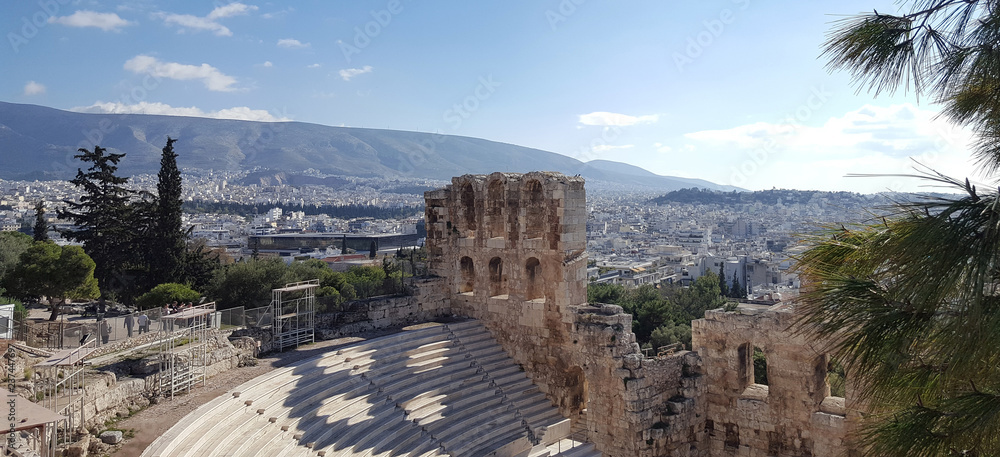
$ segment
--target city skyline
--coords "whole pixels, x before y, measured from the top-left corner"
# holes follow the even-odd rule
[[[899,178],[843,178],[848,173],[908,173],[915,159],[946,174],[976,179],[968,149],[970,134],[936,118],[938,107],[909,93],[874,96],[850,84],[850,74],[828,72],[820,55],[822,41],[836,19],[870,10],[897,12],[890,1],[776,5],[739,0],[677,5],[648,2],[625,6],[578,0],[506,2],[502,5],[426,5],[405,1],[354,2],[350,4],[298,3],[293,7],[249,1],[208,5],[198,2],[75,2],[53,0],[4,5],[0,23],[8,42],[2,49],[0,99],[89,112],[133,112],[274,121],[289,120],[332,125],[421,131],[482,138],[552,151],[582,160],[605,159],[635,164],[658,174],[698,178],[749,189],[785,188],[876,192],[885,190],[926,191],[919,180]]]

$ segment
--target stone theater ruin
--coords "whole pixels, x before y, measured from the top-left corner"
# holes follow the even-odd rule
[[[734,311],[715,310],[693,323],[693,351],[665,351],[653,357],[644,356],[631,331],[632,317],[618,306],[587,303],[586,200],[583,178],[547,172],[467,175],[453,178],[451,186],[425,193],[430,278],[416,282],[413,296],[369,308],[370,328],[442,322],[355,344],[254,381],[200,408],[146,450],[148,456],[195,455],[208,449],[186,442],[195,438],[231,455],[425,455],[545,456],[550,455],[660,456],[830,456],[848,454],[846,438],[854,418],[843,398],[830,396],[826,373],[829,361],[810,338],[790,331],[795,306],[742,305]],[[755,348],[767,358],[768,385],[755,383],[752,360]],[[561,447],[572,434],[573,449]]]

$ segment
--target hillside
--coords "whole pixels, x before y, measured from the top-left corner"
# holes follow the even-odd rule
[[[842,206],[856,206],[866,208],[888,206],[894,201],[902,201],[909,197],[904,194],[860,194],[852,192],[807,191],[799,190],[775,189],[747,192],[723,192],[691,188],[672,191],[662,196],[651,199],[648,203],[660,205],[675,203],[688,204],[731,206],[760,204],[766,206],[802,204],[834,204]]]
[[[705,181],[656,175],[640,168],[615,162],[597,161],[586,163],[556,153],[475,138],[391,130],[337,127],[297,122],[271,123],[172,116],[133,114],[93,114],[70,112],[39,106],[0,102],[0,179],[63,179],[73,174],[80,164],[72,157],[79,147],[91,147],[96,143],[113,151],[128,153],[121,165],[122,174],[155,173],[159,166],[160,151],[167,136],[178,138],[179,166],[184,168],[244,171],[265,169],[274,172],[295,173],[314,168],[324,174],[369,177],[409,177],[445,180],[465,173],[520,172],[539,170],[555,171],[619,185],[671,190],[694,186],[724,190],[734,189]]]

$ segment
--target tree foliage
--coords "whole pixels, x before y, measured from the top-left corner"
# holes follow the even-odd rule
[[[850,71],[857,83],[868,86],[874,93],[893,92],[902,87],[913,90],[919,96],[926,94],[943,106],[945,115],[957,123],[971,127],[978,137],[974,152],[983,167],[989,172],[994,172],[1000,164],[1000,100],[998,95],[1000,76],[1000,13],[995,2],[975,0],[916,0],[910,2],[912,11],[901,15],[877,13],[854,16],[840,21],[825,44],[824,51],[831,69]]]
[[[239,262],[224,267],[217,270],[208,288],[207,293],[211,300],[216,301],[219,309],[226,309],[241,306],[249,309],[264,306],[271,302],[271,289],[282,287],[288,283],[295,282],[299,279],[292,273],[287,265],[280,259],[271,258]]]
[[[0,284],[8,272],[14,269],[20,261],[20,256],[32,246],[32,237],[19,232],[4,231],[6,232],[0,232]]]
[[[82,148],[74,157],[91,165],[85,173],[81,168],[71,183],[83,191],[79,201],[65,200],[67,208],[59,212],[59,217],[71,220],[79,228],[65,232],[67,237],[83,244],[84,251],[96,262],[97,268],[95,273],[101,288],[112,289],[125,287],[124,275],[135,252],[133,245],[135,229],[133,222],[133,209],[129,201],[135,193],[126,187],[128,179],[116,175],[118,165],[125,154],[108,153],[106,149],[95,145],[93,152]]]
[[[182,229],[182,182],[173,147],[175,140],[168,137],[161,156],[161,168],[158,176],[157,193],[137,192],[127,188],[128,178],[116,176],[119,163],[126,154],[108,153],[106,149],[96,146],[92,152],[82,148],[75,157],[90,165],[86,172],[81,169],[71,182],[83,192],[78,202],[66,201],[68,209],[59,211],[60,216],[72,220],[78,229],[67,232],[66,236],[82,243],[85,251],[97,262],[97,276],[101,287],[112,296],[128,303],[142,293],[161,283],[182,282],[204,287],[209,283],[218,264],[218,256],[210,253],[202,246],[193,245],[188,248],[188,233]]]
[[[48,232],[48,226],[45,217],[44,201],[40,200],[35,204],[35,223],[33,227],[33,239],[37,242],[49,241]]]
[[[164,283],[156,286],[148,292],[139,297],[136,302],[139,309],[149,309],[163,306],[165,304],[176,302],[181,303],[191,302],[198,303],[201,297],[200,293],[183,284],[171,283]]]
[[[100,294],[94,274],[96,263],[78,246],[67,246],[61,247],[51,242],[37,242],[21,254],[18,265],[5,277],[4,286],[12,295],[23,298],[36,298],[42,296],[48,297],[52,305],[50,320],[56,319],[60,299],[81,299],[98,298]]]
[[[182,226],[182,177],[177,165],[177,155],[172,147],[176,140],[168,137],[166,145],[162,150],[160,169],[158,173],[157,193],[154,203],[154,217],[151,222],[154,228],[150,244],[154,253],[150,260],[150,269],[154,278],[159,281],[167,282],[185,279],[186,243],[187,235]]]
[[[724,272],[725,264],[723,263],[720,267],[718,276],[720,291],[721,295],[726,297],[730,296],[730,290],[729,285],[726,281],[725,270]]]
[[[281,287],[289,283],[310,280],[319,280],[317,298],[329,297],[322,301],[329,305],[339,306],[347,301],[381,295],[400,293],[398,285],[402,273],[397,269],[390,269],[388,275],[385,268],[376,266],[353,266],[346,272],[335,272],[323,261],[314,259],[286,264],[280,259],[268,258],[234,263],[218,268],[207,290],[207,296],[218,303],[220,310],[240,306],[251,308],[265,306],[270,303],[272,289]]]
[[[714,273],[710,272],[695,280],[690,287],[645,285],[635,288],[627,288],[623,286],[604,283],[588,285],[588,303],[605,303],[618,305],[633,316],[632,330],[641,345],[649,344],[654,348],[679,342],[690,348],[691,338],[691,321],[703,317],[706,310],[720,308],[724,303],[719,286],[719,279]]]
[[[868,456],[1000,455],[1000,351],[1000,200],[994,191],[981,192],[968,182],[951,179],[926,169],[917,175],[958,190],[962,195],[952,198],[927,198],[922,201],[897,205],[892,216],[867,225],[834,228],[816,235],[813,247],[803,255],[798,267],[810,287],[803,298],[803,329],[830,339],[833,354],[851,376],[858,396],[868,407],[859,440]],[[876,13],[844,19],[833,31],[823,50],[832,68],[850,70],[857,81],[877,93],[894,91],[904,86],[941,104],[945,116],[977,133],[974,153],[985,172],[994,173],[1000,164],[1000,15],[995,2],[927,0],[910,2],[911,12],[899,15]]]

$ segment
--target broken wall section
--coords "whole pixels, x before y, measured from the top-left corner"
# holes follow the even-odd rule
[[[827,377],[829,358],[815,338],[796,332],[792,326],[795,321],[794,306],[785,304],[771,307],[756,305],[742,305],[734,312],[715,310],[706,312],[705,318],[692,321],[693,348],[701,357],[703,373],[708,379],[705,395],[707,444],[711,455],[774,456],[840,456],[849,451],[846,441],[852,422],[848,418],[844,398],[831,397]],[[754,353],[765,360],[766,386],[762,382],[762,373],[754,374]]]

